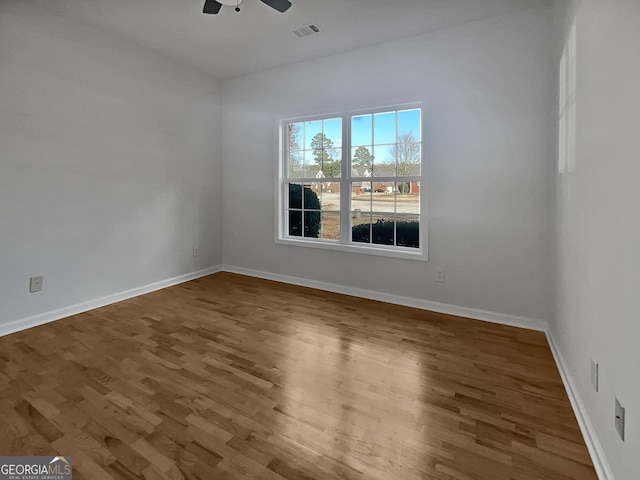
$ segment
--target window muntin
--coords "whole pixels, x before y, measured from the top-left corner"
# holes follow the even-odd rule
[[[339,245],[359,248],[382,249],[408,253],[424,253],[425,228],[421,217],[422,143],[422,107],[417,105],[403,108],[391,108],[281,121],[283,136],[283,166],[281,179],[279,239],[334,246]]]

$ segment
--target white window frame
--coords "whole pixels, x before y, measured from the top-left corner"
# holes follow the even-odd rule
[[[276,243],[279,244],[372,255],[428,261],[428,223],[427,200],[428,192],[426,150],[426,102],[422,100],[413,102],[389,104],[372,108],[361,108],[338,112],[332,111],[311,114],[283,115],[276,119],[279,142],[277,150],[276,207]],[[379,181],[386,182],[416,181],[420,184],[419,219],[419,248],[351,242],[351,214],[350,210],[351,182],[361,181],[361,177],[352,177],[350,160],[351,144],[351,120],[353,116],[373,114],[408,109],[421,109],[421,167],[419,176],[374,177]],[[287,183],[295,180],[288,178],[287,133],[287,125],[293,123],[327,119],[342,118],[342,142],[341,177],[330,180],[340,184],[341,240],[333,240],[293,236],[288,235],[287,201],[288,197]],[[303,183],[310,179],[300,178]]]

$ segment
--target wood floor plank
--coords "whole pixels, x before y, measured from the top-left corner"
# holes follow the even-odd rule
[[[243,478],[272,480],[403,479],[468,480],[593,480],[597,478],[544,334],[535,332],[227,273],[213,275],[0,338],[0,455],[72,455],[77,479],[232,480]]]

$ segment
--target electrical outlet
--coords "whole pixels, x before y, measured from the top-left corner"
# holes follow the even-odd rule
[[[599,370],[599,365],[592,357],[591,360],[591,383],[595,391],[598,392]]]
[[[625,408],[621,404],[617,398],[615,400],[615,427],[622,441],[624,441],[625,417]]]
[[[199,247],[195,246],[193,248],[193,257],[198,257],[199,255]]]
[[[36,276],[30,278],[30,284],[29,291],[32,293],[38,292],[42,290],[43,280],[43,276]]]
[[[444,283],[444,270],[441,268],[440,268],[436,270],[436,282],[442,283],[443,281]]]

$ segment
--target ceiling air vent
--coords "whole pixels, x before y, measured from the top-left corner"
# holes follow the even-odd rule
[[[299,37],[307,36],[313,34],[317,33],[320,31],[317,25],[313,24],[310,24],[293,30],[293,33]]]

